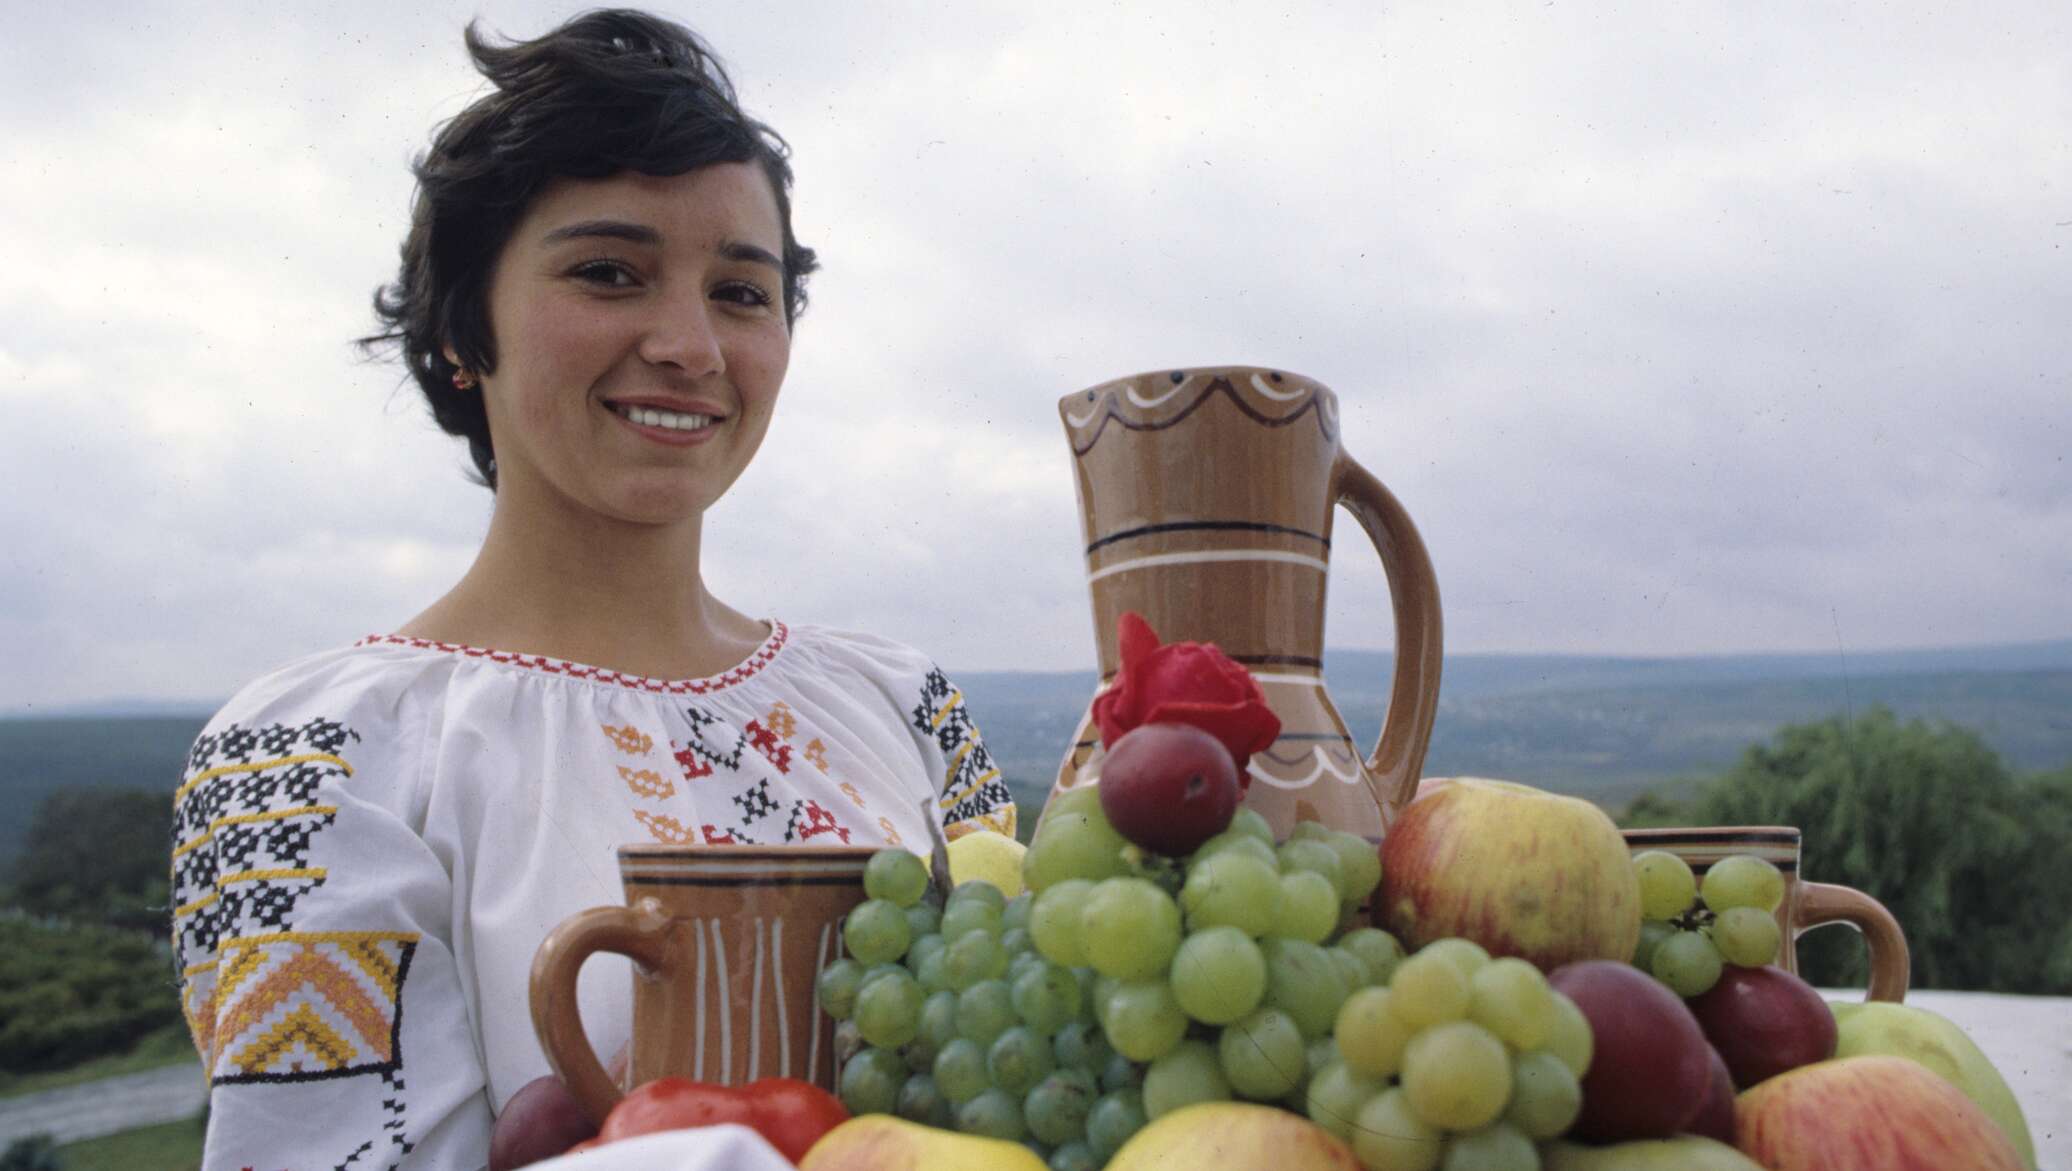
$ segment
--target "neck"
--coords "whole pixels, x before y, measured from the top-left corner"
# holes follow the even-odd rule
[[[663,526],[616,521],[505,485],[500,490],[488,533],[472,566],[453,590],[405,627],[403,633],[469,645],[538,654],[659,678],[695,678],[721,672],[744,658],[764,636],[763,626],[723,604],[706,590],[700,570],[702,516]]]

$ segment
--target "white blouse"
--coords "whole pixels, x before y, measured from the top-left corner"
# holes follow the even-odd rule
[[[297,661],[249,685],[210,722],[192,749],[176,799],[173,858],[174,924],[183,1006],[212,1085],[205,1168],[477,1168],[485,1164],[491,1117],[522,1084],[549,1071],[531,1024],[527,983],[534,952],[548,930],[581,909],[624,902],[614,852],[622,843],[897,844],[925,852],[931,839],[924,803],[954,837],[980,827],[1014,833],[1015,807],[956,688],[918,651],[865,635],[773,622],[762,646],[735,669],[705,680],[656,680],[535,656],[383,636]],[[578,999],[596,1051],[608,1058],[629,1039],[631,982],[626,960],[601,955],[583,968]]]

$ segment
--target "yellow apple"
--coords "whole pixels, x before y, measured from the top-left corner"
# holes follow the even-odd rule
[[[1736,1147],[1771,1171],[1826,1171],[1833,1168],[1879,1171],[2027,1171],[2020,1155],[2000,1127],[1963,1093],[1919,1064],[1898,1057],[1864,1056],[1821,1061],[1770,1078],[1742,1092],[1736,1100]]]
[[[821,1137],[800,1161],[800,1171],[1048,1171],[1043,1161],[1021,1144],[940,1130],[888,1115],[871,1114],[849,1119]]]
[[[1106,1165],[1105,1171],[1170,1171],[1199,1168],[1220,1171],[1360,1171],[1360,1164],[1347,1144],[1293,1112],[1268,1106],[1231,1102],[1208,1102],[1184,1107],[1160,1116],[1130,1138]]]
[[[1960,1089],[2005,1131],[2028,1167],[2036,1167],[2034,1144],[2019,1102],[1985,1054],[1956,1024],[1937,1014],[1917,1006],[1885,1002],[1831,1004],[1838,1026],[1837,1057],[1888,1055],[1915,1061]]]

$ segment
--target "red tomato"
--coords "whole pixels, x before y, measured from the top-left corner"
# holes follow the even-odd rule
[[[793,1078],[765,1078],[740,1089],[708,1084],[678,1077],[655,1079],[628,1094],[609,1114],[595,1141],[600,1144],[658,1131],[737,1123],[753,1128],[790,1161],[797,1163],[820,1137],[850,1116],[839,1100],[825,1090]]]
[[[790,1161],[798,1164],[808,1151],[824,1134],[849,1118],[849,1113],[833,1094],[804,1081],[788,1078],[764,1078],[749,1084],[740,1092],[753,1101],[756,1118],[755,1128]]]

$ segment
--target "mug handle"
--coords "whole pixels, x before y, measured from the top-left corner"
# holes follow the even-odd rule
[[[565,920],[546,936],[536,953],[530,977],[530,1005],[534,1026],[550,1066],[598,1127],[623,1096],[623,1091],[607,1074],[583,1031],[577,997],[577,978],[583,963],[598,951],[623,955],[650,969],[665,967],[669,952],[671,920],[653,899],[644,899],[635,906],[602,906],[583,911]]]
[[[1372,541],[1386,572],[1394,613],[1395,655],[1390,699],[1376,748],[1365,764],[1386,828],[1415,795],[1436,714],[1442,659],[1442,624],[1438,589],[1427,551],[1411,519],[1390,490],[1342,449],[1333,466],[1334,501],[1352,513]]]
[[[1858,928],[1868,945],[1871,970],[1866,1000],[1902,1002],[1909,985],[1909,950],[1902,928],[1888,909],[1872,896],[1848,886],[1799,881],[1794,919],[1794,938],[1817,926],[1840,922]]]

